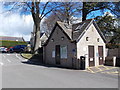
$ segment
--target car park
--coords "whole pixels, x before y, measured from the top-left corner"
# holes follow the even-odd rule
[[[3,53],[7,53],[7,48],[5,47],[0,47],[0,52]]]
[[[17,45],[15,46],[10,48],[9,51],[10,53],[17,52],[17,53],[21,52],[25,52],[25,50],[27,46],[28,45]]]

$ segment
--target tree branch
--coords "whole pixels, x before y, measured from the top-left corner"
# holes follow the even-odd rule
[[[52,9],[45,13],[41,18],[41,20],[49,13],[54,10],[53,9],[52,7]]]
[[[93,11],[101,10],[107,8],[104,6],[96,9],[94,8],[87,12],[89,13]]]
[[[47,2],[44,7],[43,9],[40,17],[42,17],[42,15],[43,15],[46,8],[49,2]]]
[[[34,2],[32,2],[32,6],[31,11],[34,23],[36,24],[36,19],[35,10],[35,6]]]
[[[30,8],[28,9],[32,9],[28,3],[26,1],[25,4]]]

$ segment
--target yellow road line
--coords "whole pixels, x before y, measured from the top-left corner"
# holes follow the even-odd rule
[[[103,65],[99,65],[99,66],[94,67],[90,67],[86,68],[89,70],[83,70],[85,71],[93,73],[96,73],[98,72],[105,73],[101,71],[103,71],[113,69],[118,67],[108,67]],[[114,74],[119,73],[117,71],[116,72],[112,72],[112,73],[116,73]],[[92,69],[98,69],[94,71]],[[106,72],[109,73],[110,73],[110,72]],[[101,67],[101,68],[100,69],[100,67]],[[101,69],[102,68],[104,69]]]
[[[117,68],[116,69],[118,68],[116,67],[112,67],[102,66],[108,70],[113,69]]]
[[[96,73],[93,71],[89,68],[86,68],[92,73]]]
[[[108,70],[111,69],[105,66],[102,66]]]
[[[98,67],[95,67],[100,71],[104,71]]]
[[[100,66],[96,66],[96,67],[100,67],[104,65],[98,65]]]
[[[114,71],[116,72],[100,72],[102,73],[111,74],[118,75],[118,71]]]

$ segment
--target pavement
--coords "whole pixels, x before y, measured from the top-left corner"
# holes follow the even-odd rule
[[[12,53],[14,54],[10,54],[4,53],[6,54],[0,54],[0,57],[2,57],[2,61],[0,61],[0,66],[2,66],[2,88],[118,88],[118,73],[119,68],[107,66],[102,66],[89,68],[86,70],[77,70],[69,69],[54,67],[49,67],[42,65],[37,64],[39,65],[26,63],[23,63],[29,61],[26,59],[22,58],[20,54]],[[117,74],[110,74],[106,72],[113,72]]]

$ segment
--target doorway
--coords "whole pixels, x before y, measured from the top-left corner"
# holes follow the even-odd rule
[[[89,58],[88,56],[89,62],[89,66],[92,67],[90,66],[95,66],[95,63],[94,58],[95,60],[94,55],[94,46],[88,46],[88,52]]]
[[[98,50],[99,58],[99,65],[102,65],[103,63],[103,46],[98,46]]]
[[[55,53],[56,51],[55,56],[56,64],[59,65],[60,65],[60,45],[56,45],[55,48]]]

